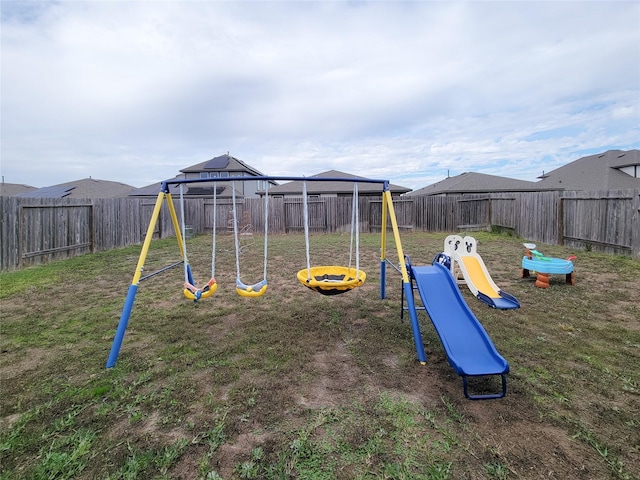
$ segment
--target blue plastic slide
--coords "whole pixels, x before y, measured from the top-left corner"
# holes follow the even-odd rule
[[[453,276],[446,267],[438,263],[428,266],[408,266],[411,278],[417,288],[422,302],[438,334],[444,348],[450,364],[463,379],[464,394],[467,398],[474,399],[501,398],[506,394],[506,375],[509,371],[509,364],[498,352],[484,329],[464,300]],[[491,376],[500,374],[502,381],[502,392],[485,395],[469,395],[467,385],[467,377]]]

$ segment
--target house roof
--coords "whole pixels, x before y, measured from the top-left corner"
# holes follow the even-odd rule
[[[307,186],[307,194],[311,195],[330,194],[353,194],[353,182],[347,181],[331,181],[313,182],[313,178],[329,178],[362,179],[366,178],[334,170],[330,170],[308,177]],[[302,195],[304,181],[295,180],[278,186],[270,187],[269,192],[270,195]],[[373,183],[358,183],[358,190],[359,194],[381,194],[383,188],[381,184]],[[389,185],[392,194],[402,194],[410,191],[412,189],[392,184]],[[264,192],[259,193],[264,194]]]
[[[183,195],[187,197],[196,195],[201,196],[205,195],[209,196],[213,196],[214,183],[217,187],[216,194],[217,198],[232,198],[231,180],[208,182],[200,182],[192,184],[184,184]],[[137,197],[142,196],[146,197],[151,196],[157,196],[160,191],[163,182],[158,182],[153,184],[138,188],[131,191],[128,195]],[[180,197],[180,187],[176,184],[169,184],[169,193],[175,198]],[[236,187],[236,196],[242,199],[243,195]],[[176,179],[184,179],[184,175],[180,175],[173,178]]]
[[[187,174],[197,174],[203,172],[209,172],[220,171],[229,172],[228,180],[220,180],[204,183],[186,184],[182,194],[186,196],[203,195],[213,196],[214,182],[217,187],[216,195],[221,198],[232,198],[231,182],[234,176],[264,176],[264,174],[240,160],[232,156],[225,154],[185,168],[180,170],[181,174],[173,178],[176,179],[183,179],[187,178]],[[162,181],[133,190],[129,196],[157,196],[161,189]],[[169,185],[169,191],[173,197],[179,196],[180,189],[178,185]],[[236,196],[243,197],[240,189],[236,188]]]
[[[492,175],[473,172],[466,172],[459,175],[445,178],[445,179],[407,194],[408,196],[471,193],[510,192],[539,191],[540,189],[538,182],[533,182]]]
[[[37,189],[37,187],[22,184],[18,184],[6,183],[2,182],[0,185],[0,196],[16,196],[20,194],[32,191]]]
[[[16,196],[23,198],[107,198],[127,196],[134,188],[133,186],[117,182],[88,178],[41,188],[22,193]]]
[[[618,150],[612,150],[602,153],[584,157],[544,174],[536,184],[540,186],[558,188],[566,190],[603,190],[636,189],[640,188],[640,178],[632,176],[620,170],[621,168],[636,166],[640,174],[640,149],[626,151]]]
[[[180,172],[187,173],[193,173],[209,171],[236,171],[247,172],[254,176],[263,176],[264,174],[240,160],[228,154],[225,154],[185,168],[180,170]]]

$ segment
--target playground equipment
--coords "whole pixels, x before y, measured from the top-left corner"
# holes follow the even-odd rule
[[[217,284],[215,280],[215,264],[216,242],[216,195],[214,190],[213,206],[214,210],[213,214],[214,216],[212,238],[212,246],[211,278],[204,287],[200,288],[196,287],[191,268],[188,260],[186,238],[186,227],[184,211],[184,205],[183,186],[181,183],[180,188],[181,223],[182,229],[181,231],[183,240],[182,245],[183,250],[182,253],[184,268],[184,286],[183,293],[186,298],[194,301],[198,301],[202,298],[207,298],[217,291]]]
[[[266,291],[268,286],[267,281],[267,264],[268,242],[268,201],[269,197],[268,192],[268,188],[269,182],[266,182],[267,185],[265,193],[265,219],[264,242],[263,280],[252,285],[247,285],[242,282],[240,270],[240,244],[238,226],[238,220],[236,204],[235,181],[232,184],[233,221],[233,224],[237,278],[236,279],[236,290],[238,294],[244,297],[257,297],[263,295]]]
[[[525,243],[524,246],[526,250],[525,255],[522,260],[522,278],[528,278],[532,273],[537,275],[535,285],[540,288],[549,288],[549,274],[565,274],[566,283],[571,285],[575,284],[573,260],[577,257],[572,255],[567,259],[553,258],[544,256],[542,253],[536,250],[536,245],[531,243]]]
[[[163,182],[154,207],[133,278],[129,287],[106,365],[110,369],[116,364],[139,286],[140,282],[147,277],[142,277],[145,262],[162,207],[166,203],[170,214],[182,260],[162,269],[163,271],[186,262],[186,247],[184,243],[185,229],[181,227],[177,217],[169,187],[173,185],[182,185],[195,183],[228,182],[228,179],[215,178],[205,179],[172,179]],[[366,276],[359,268],[358,252],[356,252],[356,268],[335,266],[321,267],[310,267],[309,259],[306,272],[313,277],[308,286],[326,295],[340,293],[347,291],[364,282]],[[383,219],[381,258],[381,269],[385,268],[386,222],[387,213],[391,216],[397,246],[400,242],[388,181],[362,178],[333,178],[324,177],[310,179],[316,182],[340,182],[381,184],[382,190],[382,200]],[[237,213],[234,209],[233,219],[236,256],[236,271],[237,275],[236,292],[243,297],[256,297],[264,294],[267,288],[266,275],[267,268],[268,202],[268,188],[265,197],[265,229],[264,274],[263,280],[253,285],[247,285],[242,282],[240,272],[238,228]],[[299,181],[307,181],[307,177],[250,176],[252,177],[234,177],[232,182],[257,181]],[[217,283],[208,283],[209,289],[205,292],[206,286],[200,289],[194,286],[190,265],[187,269],[187,280],[195,290],[187,289],[195,298],[200,291],[199,298],[203,298],[205,293],[209,293]],[[358,229],[352,224],[352,236],[356,235],[356,249],[358,249]],[[354,205],[357,209],[357,187],[354,187]],[[325,283],[317,277],[325,277],[330,280],[332,276],[337,279]],[[384,298],[384,281],[381,285],[381,297]],[[233,205],[235,210],[235,186],[233,190]],[[357,221],[357,210],[351,220]],[[381,277],[383,281],[385,273],[381,271]],[[305,235],[308,245],[308,230]]]
[[[303,203],[307,268],[296,273],[298,280],[305,286],[324,295],[335,295],[344,293],[363,284],[366,279],[366,273],[360,270],[359,263],[359,235],[358,184],[354,182],[349,262],[347,267],[333,265],[329,266],[323,266],[311,267],[310,256],[309,225],[306,180],[303,185]],[[355,235],[356,267],[352,268],[352,260],[354,237]]]
[[[472,400],[502,398],[506,393],[506,375],[509,371],[509,364],[498,352],[484,329],[467,305],[449,268],[442,264],[442,252],[434,260],[431,266],[413,266],[407,256],[406,267],[410,274],[412,289],[410,293],[403,289],[402,312],[408,309],[413,323],[417,326],[417,310],[426,310],[445,350],[450,365],[462,379],[464,396]],[[502,379],[500,392],[487,394],[469,394],[468,378],[486,376],[498,376]],[[413,288],[417,290],[423,306],[418,308],[413,301]],[[414,330],[414,337],[421,334]],[[408,303],[405,308],[405,295]]]
[[[449,235],[444,242],[444,254],[450,258],[448,264],[452,274],[456,278],[455,266],[459,267],[463,277],[462,283],[466,284],[474,296],[491,307],[499,309],[510,309],[519,308],[520,304],[516,298],[500,289],[493,281],[481,257],[477,252],[477,240],[470,236]]]
[[[462,298],[450,271],[436,261],[433,266],[415,267],[406,261],[401,242],[389,184],[387,180],[317,177],[312,181],[367,183],[380,184],[382,188],[380,268],[380,298],[384,299],[386,295],[386,265],[391,264],[402,275],[402,312],[407,310],[410,316],[415,348],[419,362],[425,365],[427,360],[423,344],[417,312],[421,308],[427,311],[447,353],[451,365],[462,378],[464,393],[469,399],[499,398],[506,393],[506,376],[509,364],[498,354],[485,331],[475,318]],[[167,204],[181,254],[186,264],[186,248],[184,244],[184,228],[180,227],[168,186],[193,183],[225,181],[217,178],[204,179],[174,179],[163,182],[155,204],[133,278],[128,290],[111,348],[106,367],[111,369],[116,364],[140,283],[145,277],[141,276],[144,264],[163,203]],[[352,214],[352,245],[355,237],[356,255],[356,267],[351,267],[351,253],[348,267],[332,266],[310,267],[308,221],[305,217],[305,240],[307,247],[307,268],[298,272],[298,280],[306,286],[326,295],[332,295],[353,289],[365,281],[366,276],[359,268],[359,249],[357,199],[357,184],[354,188],[354,203]],[[251,291],[240,280],[239,252],[237,233],[237,213],[234,211],[234,234],[236,246],[237,293],[242,296],[253,297],[263,294],[266,289],[266,279],[268,218],[265,224],[264,276],[263,281],[251,286]],[[468,392],[467,378],[500,374],[502,381],[501,393],[486,395],[473,395]],[[390,221],[399,262],[397,267],[386,258],[388,221]],[[257,176],[253,177],[234,177],[232,181],[307,181],[306,177],[286,177]],[[424,307],[417,307],[414,296],[417,288]],[[265,218],[268,213],[268,205],[265,206]],[[268,199],[268,189],[265,196],[265,205]],[[164,269],[183,263],[178,262]]]

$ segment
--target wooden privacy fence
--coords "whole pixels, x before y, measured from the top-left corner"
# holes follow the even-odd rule
[[[640,191],[603,191],[591,192],[587,195],[583,192],[566,192],[561,199],[559,209],[560,227],[559,243],[576,247],[583,247],[616,254],[629,254],[635,256],[640,256],[639,240],[640,236]]]
[[[2,221],[0,232],[0,270],[11,270],[60,259],[142,243],[155,204],[154,200],[123,198],[95,199],[91,200],[65,199],[44,199],[5,197],[0,197],[0,210]],[[158,237],[174,233],[168,212],[164,210],[154,234]]]
[[[640,190],[611,190],[586,192],[576,191],[554,192],[536,192],[515,194],[490,195],[490,225],[505,228],[526,239],[537,242],[570,246],[574,248],[591,249],[607,253],[640,256]]]
[[[534,192],[484,195],[419,196],[394,198],[394,207],[399,227],[405,231],[452,232],[475,230],[505,229],[529,241],[591,249],[616,254],[640,256],[640,190],[597,192]],[[84,200],[72,199],[39,199],[0,197],[1,226],[0,231],[0,270],[12,270],[44,262],[143,243],[156,199],[120,198]],[[321,197],[308,200],[309,228],[312,232],[338,232],[350,230],[353,201],[351,197]],[[303,202],[301,197],[269,199],[269,231],[277,234],[302,233],[304,229]],[[184,202],[185,223],[194,234],[210,232],[213,226],[213,200],[209,198],[187,198]],[[359,200],[359,223],[361,232],[379,232],[382,224],[382,198],[361,196]],[[256,233],[264,232],[265,212],[264,199],[250,198],[236,201],[237,216]],[[216,228],[218,232],[232,232],[233,208],[231,200],[217,199]],[[162,238],[175,235],[168,209],[163,208],[153,237]],[[179,200],[173,199],[180,219],[181,215]]]

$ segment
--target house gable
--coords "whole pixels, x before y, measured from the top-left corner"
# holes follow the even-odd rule
[[[181,174],[173,179],[202,180],[211,178],[218,179],[230,179],[222,181],[185,184],[183,190],[183,196],[214,197],[214,183],[216,190],[216,196],[223,198],[232,198],[233,177],[264,176],[261,172],[229,154],[225,154],[185,168],[180,170]],[[266,181],[260,180],[254,182],[236,182],[235,187],[235,193],[237,197],[256,197],[258,191],[264,190],[266,186]],[[130,196],[157,196],[160,191],[162,181],[154,184],[139,188],[132,192]],[[170,185],[169,189],[172,196],[180,195],[180,189],[178,185]],[[270,184],[277,185],[275,181]]]
[[[640,178],[640,150],[632,150],[628,151],[621,151],[616,158],[611,160],[611,167],[634,178]]]
[[[237,176],[264,176],[264,174],[240,160],[228,154],[224,154],[180,170],[184,175],[186,179],[197,178],[223,178]]]

